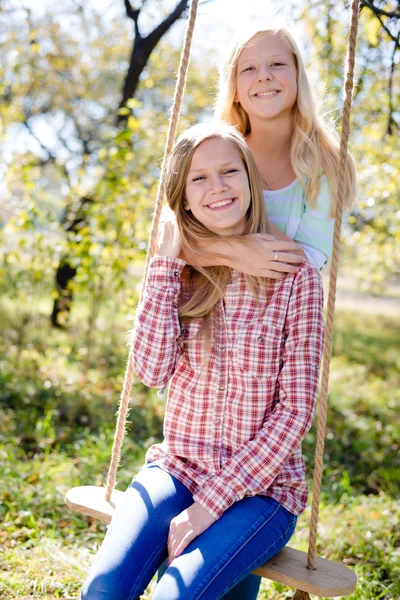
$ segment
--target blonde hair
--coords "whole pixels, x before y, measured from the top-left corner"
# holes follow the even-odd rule
[[[187,175],[196,149],[208,139],[221,138],[233,144],[239,153],[248,176],[251,199],[247,214],[247,218],[242,235],[254,233],[269,233],[270,230],[261,183],[257,168],[251,153],[243,137],[235,128],[225,124],[202,124],[191,127],[181,134],[168,158],[166,167],[165,194],[169,206],[175,213],[181,239],[182,251],[192,268],[191,278],[192,282],[191,296],[180,305],[179,314],[181,322],[186,322],[194,318],[205,318],[205,322],[209,324],[209,318],[214,307],[222,297],[230,276],[230,268],[226,266],[203,267],[199,264],[200,254],[196,250],[196,242],[201,242],[204,249],[204,242],[215,240],[219,237],[200,222],[191,211],[185,209]],[[255,293],[262,283],[261,279],[246,275],[246,282]],[[237,240],[240,236],[224,238],[229,245],[229,240]]]
[[[250,121],[247,113],[235,99],[237,88],[237,67],[241,53],[256,36],[264,34],[278,35],[286,41],[293,54],[297,75],[297,98],[292,110],[293,133],[291,143],[291,162],[294,172],[304,187],[309,204],[315,207],[319,189],[319,178],[323,172],[330,183],[334,200],[332,210],[333,215],[337,196],[339,164],[339,138],[331,124],[319,114],[311,89],[303,61],[298,47],[287,27],[280,24],[263,29],[255,29],[250,33],[235,42],[220,72],[219,85],[215,114],[215,119],[234,125],[245,137],[250,131]],[[357,194],[356,169],[352,155],[347,154],[344,209],[350,211]]]

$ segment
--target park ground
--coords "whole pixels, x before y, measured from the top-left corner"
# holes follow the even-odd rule
[[[19,310],[3,301],[0,346],[0,392],[1,408],[0,461],[1,515],[3,522],[0,533],[0,598],[5,599],[75,599],[105,529],[103,525],[68,511],[62,499],[69,487],[82,484],[102,484],[106,475],[113,431],[115,409],[125,364],[125,317],[100,316],[90,360],[84,332],[85,307],[75,308],[69,332],[52,332],[47,324],[48,307],[38,304],[34,323],[25,323]],[[356,571],[359,585],[349,600],[394,600],[400,598],[400,494],[399,440],[400,436],[400,340],[399,303],[395,293],[390,297],[370,297],[352,290],[342,282],[339,292],[331,374],[323,485],[317,553],[327,558],[343,562]],[[161,434],[163,400],[141,386],[135,386],[130,417],[130,430],[125,443],[117,487],[123,489],[142,462],[146,447]],[[264,580],[258,600],[291,598],[294,591]],[[301,516],[291,545],[306,551],[310,509]],[[305,439],[304,452],[311,471],[315,438],[315,427]]]

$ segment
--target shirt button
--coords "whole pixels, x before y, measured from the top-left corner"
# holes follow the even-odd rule
[[[186,335],[187,333],[187,329],[185,328],[184,327],[181,331],[183,335]]]
[[[220,419],[216,419],[215,422],[217,424],[221,423],[220,422]]]
[[[174,302],[173,305],[174,308],[178,308],[178,303],[176,302]]]
[[[214,449],[214,452],[219,452],[219,447],[214,447],[213,451]]]
[[[221,349],[221,354],[224,354],[226,350],[226,348],[224,347],[222,348]]]
[[[262,336],[258,336],[257,340],[260,344],[261,343],[264,341],[264,337]]]
[[[174,271],[173,275],[176,277],[180,276],[179,275],[179,272],[178,271]]]
[[[219,391],[224,391],[225,390],[225,386],[221,385],[219,389],[221,390]]]

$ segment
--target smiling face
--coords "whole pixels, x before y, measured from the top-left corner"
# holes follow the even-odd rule
[[[270,32],[257,34],[246,46],[241,52],[237,66],[237,85],[235,101],[239,103],[249,116],[250,122],[261,119],[272,119],[284,116],[291,118],[292,109],[295,104],[297,95],[297,74],[294,56],[288,44],[282,36]]]
[[[213,137],[202,142],[195,150],[186,179],[185,194],[186,198],[184,208],[189,211],[206,227],[215,234],[222,236],[241,235],[246,224],[247,214],[251,200],[251,196],[247,172],[240,154],[232,141],[219,137]]]

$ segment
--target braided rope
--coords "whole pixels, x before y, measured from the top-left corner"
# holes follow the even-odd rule
[[[140,300],[142,300],[150,260],[156,251],[158,227],[163,203],[166,160],[168,155],[172,149],[176,133],[182,100],[185,88],[191,47],[199,0],[191,0],[189,12],[189,17],[180,61],[175,90],[161,170],[161,174],[156,198],[155,207],[143,281]],[[110,498],[115,485],[117,468],[120,461],[120,455],[122,444],[126,429],[126,420],[134,375],[134,371],[131,348],[129,352],[123,387],[121,394],[116,426],[106,487],[105,496],[107,502]]]
[[[309,596],[308,592],[307,592],[300,590],[296,590],[296,591],[293,597],[292,596],[292,600],[310,600],[310,596]]]
[[[359,0],[352,0],[350,21],[349,42],[347,57],[347,74],[344,88],[345,96],[343,106],[342,129],[340,144],[339,178],[337,194],[337,201],[334,230],[332,261],[331,265],[325,338],[320,402],[318,422],[313,485],[313,495],[308,556],[308,569],[314,569],[319,508],[323,462],[323,456],[326,425],[329,374],[332,349],[332,340],[335,308],[336,288],[339,260],[341,229],[345,188],[345,177],[348,142],[350,130],[350,115],[354,83],[354,72],[359,10]],[[296,596],[300,600],[301,596]]]

